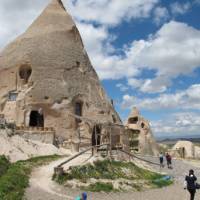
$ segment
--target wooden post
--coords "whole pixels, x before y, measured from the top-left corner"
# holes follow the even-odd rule
[[[64,170],[63,167],[55,167],[54,170],[54,174],[58,176],[62,176],[64,174]]]
[[[96,145],[94,146],[97,146],[97,131],[96,133],[97,126],[95,124],[95,139]]]
[[[94,151],[96,155],[97,153],[97,125],[95,125],[95,141],[96,145],[95,143],[95,148]]]
[[[112,137],[111,130],[111,126],[110,128],[110,136],[109,140],[110,138],[109,144],[110,142],[110,151],[109,149],[110,153],[109,151],[110,157],[111,159],[112,157],[112,140],[111,135]]]
[[[106,148],[106,156],[108,157],[109,152],[108,151],[109,146],[108,143],[108,131],[106,134],[107,139],[106,142],[107,143]]]

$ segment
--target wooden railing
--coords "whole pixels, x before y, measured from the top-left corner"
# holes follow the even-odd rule
[[[118,150],[126,154],[131,157],[135,158],[142,161],[155,165],[159,165],[158,166],[161,164],[154,162],[150,161],[135,155],[136,154],[133,154],[122,149],[120,149]]]

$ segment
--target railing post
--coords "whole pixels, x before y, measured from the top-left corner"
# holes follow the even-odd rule
[[[64,170],[63,167],[55,167],[54,170],[54,174],[58,176],[62,176],[64,174]]]

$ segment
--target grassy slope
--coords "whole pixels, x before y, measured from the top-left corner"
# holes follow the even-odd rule
[[[25,190],[28,186],[29,182],[29,178],[31,171],[34,167],[42,165],[59,158],[59,156],[55,155],[51,156],[49,156],[39,157],[33,158],[26,161],[19,161],[15,163],[11,164],[10,164],[8,160],[5,161],[5,157],[1,156],[0,157],[0,169],[4,168],[2,163],[8,163],[8,166],[6,170],[2,170],[3,173],[1,174],[0,179],[0,199],[3,200],[19,200],[23,199],[24,194]]]
[[[6,157],[4,156],[0,156],[0,177],[5,174],[8,169],[10,165],[10,163]]]
[[[98,161],[94,163],[94,165],[89,164],[82,166],[71,167],[70,171],[62,176],[56,177],[54,175],[53,179],[59,183],[62,184],[69,180],[76,179],[86,183],[88,179],[92,178],[97,179],[101,179],[114,180],[122,178],[128,180],[140,181],[143,180],[153,187],[162,187],[171,184],[171,181],[167,181],[163,180],[162,181],[163,175],[146,170],[138,167],[132,163],[130,161],[129,163],[125,162],[113,161],[105,160],[103,161]],[[112,183],[105,183],[99,182],[89,186],[87,189],[90,191],[106,191],[106,192],[114,190],[113,187]],[[133,184],[133,188],[139,190],[141,189],[137,184]]]

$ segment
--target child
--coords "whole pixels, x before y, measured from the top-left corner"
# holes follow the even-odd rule
[[[88,193],[84,192],[82,194],[82,200],[87,200],[87,194]]]

